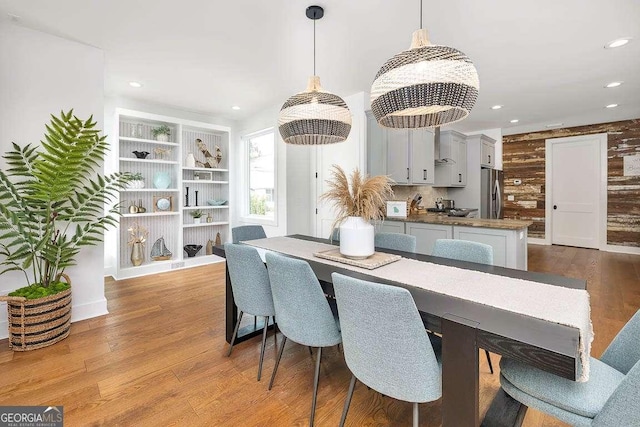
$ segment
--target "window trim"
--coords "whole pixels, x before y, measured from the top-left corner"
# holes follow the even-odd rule
[[[243,201],[242,206],[242,214],[240,219],[244,223],[250,223],[274,226],[278,226],[278,174],[277,170],[278,160],[278,140],[275,127],[270,127],[241,136],[243,152],[244,180],[241,192]],[[249,141],[253,138],[262,136],[267,134],[273,134],[274,138],[274,186],[273,190],[274,212],[273,218],[269,218],[262,215],[249,214],[250,204],[250,178],[249,149]]]

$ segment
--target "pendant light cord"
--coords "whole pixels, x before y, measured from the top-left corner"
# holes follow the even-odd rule
[[[424,1],[420,0],[420,29],[423,29],[423,2]]]
[[[314,18],[313,23],[313,74],[315,77],[316,73],[316,21]]]

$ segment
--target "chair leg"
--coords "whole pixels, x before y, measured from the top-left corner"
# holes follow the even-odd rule
[[[414,404],[413,402],[413,427],[419,427],[419,405],[416,401]]]
[[[265,325],[264,323],[262,342],[260,357],[258,374],[256,379],[260,382],[263,363],[264,354],[266,343],[267,331],[269,320],[269,316],[265,317]]]
[[[354,390],[356,381],[356,377],[352,373],[352,377],[350,383],[347,396],[345,402],[341,419],[339,427],[344,427],[344,425],[346,421],[347,414],[349,409],[351,400]]]
[[[271,390],[276,374],[279,364],[284,348],[285,344],[287,340],[287,337],[283,335],[283,339],[280,347],[274,368],[270,381],[269,385],[268,390]]]
[[[321,361],[322,347],[318,347],[316,365],[315,370],[314,385],[311,410],[310,421],[310,427],[313,427],[314,423],[315,409],[316,408],[317,392],[319,380],[320,366]]]
[[[254,331],[257,327],[257,316],[254,316]]]
[[[490,352],[489,354],[488,350],[485,350],[485,352],[486,356],[490,371],[491,374],[495,373],[494,372],[492,365],[492,362],[490,356]]]
[[[243,311],[240,311],[238,317],[237,322],[235,326],[227,356],[228,358],[231,354],[232,350],[237,334],[241,320],[243,315]]]
[[[313,355],[312,350],[313,349],[309,346],[308,345],[309,354],[312,356]]]

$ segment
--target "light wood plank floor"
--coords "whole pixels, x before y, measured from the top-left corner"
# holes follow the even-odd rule
[[[121,281],[107,280],[105,286],[110,315],[75,323],[69,338],[49,348],[26,353],[10,352],[6,340],[0,341],[0,405],[64,405],[66,425],[179,426],[284,426],[308,424],[314,361],[307,349],[292,343],[287,345],[273,390],[268,393],[267,386],[277,353],[273,335],[269,335],[262,382],[256,382],[260,338],[237,345],[231,357],[225,357],[224,322],[224,264],[216,265]],[[640,257],[559,246],[547,247],[531,245],[529,249],[529,269],[588,279],[595,335],[592,354],[598,357],[617,332],[640,306]],[[316,420],[317,426],[337,426],[350,376],[340,353],[335,349],[326,349],[323,354]],[[351,426],[396,426],[411,424],[411,404],[393,400],[359,385],[356,389],[347,422]],[[484,357],[480,357],[481,410],[483,415],[499,386],[497,374],[490,374]],[[420,405],[421,425],[440,426],[440,402]],[[564,424],[531,409],[525,420],[525,426],[558,426]],[[493,354],[494,367],[500,358]]]

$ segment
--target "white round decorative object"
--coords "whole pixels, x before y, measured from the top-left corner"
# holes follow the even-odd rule
[[[161,198],[157,200],[156,205],[157,209],[160,211],[165,211],[169,210],[171,205],[169,199],[165,198]]]
[[[196,161],[193,153],[188,153],[186,159],[186,167],[193,168],[196,166]]]
[[[351,216],[346,219],[340,227],[340,252],[343,256],[354,259],[364,259],[374,254],[375,250],[374,239],[374,227],[367,221],[360,217],[355,217]]]

